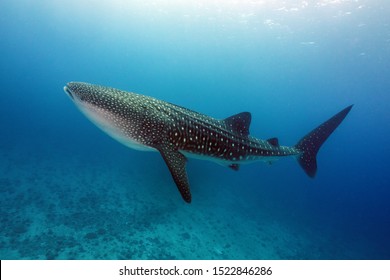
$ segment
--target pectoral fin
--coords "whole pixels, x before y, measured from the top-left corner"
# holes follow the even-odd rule
[[[180,193],[182,197],[187,203],[191,203],[191,194],[187,175],[185,166],[186,164],[186,157],[177,150],[171,144],[167,144],[158,148],[158,149],[166,163],[177,186]]]
[[[240,166],[238,165],[240,164],[232,164],[228,166],[230,167],[228,168],[230,168],[235,171],[238,171]]]

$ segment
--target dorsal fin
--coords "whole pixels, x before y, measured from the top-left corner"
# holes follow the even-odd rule
[[[273,146],[278,147],[279,147],[279,143],[278,138],[274,137],[274,138],[267,139],[267,142]]]
[[[239,134],[243,136],[248,136],[249,134],[249,128],[251,121],[251,114],[248,112],[244,112],[240,113],[224,119],[225,124],[232,129],[232,131]]]

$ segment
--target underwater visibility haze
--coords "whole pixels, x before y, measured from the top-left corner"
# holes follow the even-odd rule
[[[0,87],[0,123],[2,130],[0,140],[0,259],[390,259],[390,175],[388,171],[390,124],[389,110],[390,68],[390,4],[383,0],[255,1],[212,0],[112,1],[0,1]],[[140,113],[153,112],[153,116],[140,122],[136,133],[141,133],[136,142],[126,142],[115,126],[127,114],[132,117],[126,124],[134,125],[139,119],[134,117],[134,110]],[[77,111],[71,100],[108,133],[128,146],[140,143],[158,150],[162,155],[129,149],[108,137]],[[105,107],[86,102],[86,89],[105,89]],[[114,90],[89,85],[102,85],[140,94],[136,96],[118,94],[117,101],[134,98],[135,104],[115,103]],[[271,161],[240,165],[243,160],[255,159],[255,149],[273,156]],[[182,156],[205,155],[224,159],[225,166]],[[165,134],[169,136],[170,143],[160,141]],[[122,106],[120,112],[112,111],[118,104]],[[68,83],[80,80],[91,84]],[[274,157],[284,153],[294,157]]]

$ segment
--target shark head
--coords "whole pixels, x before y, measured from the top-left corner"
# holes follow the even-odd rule
[[[95,124],[106,132],[110,134],[115,127],[117,127],[117,116],[120,111],[120,104],[115,104],[115,100],[112,95],[110,96],[109,92],[102,87],[80,82],[69,82],[64,88],[64,90],[75,104],[78,109],[82,112]]]
[[[72,100],[79,109],[84,110],[92,111],[101,110],[107,110],[111,102],[115,101],[114,97],[110,91],[109,88],[105,88],[101,86],[98,86],[86,83],[76,82],[69,82],[64,88],[64,90]]]
[[[136,130],[139,125],[137,116],[137,112],[142,109],[137,102],[136,94],[122,91],[107,87],[78,82],[69,82],[64,88],[64,90],[80,111],[97,126],[109,135],[123,144],[132,148],[140,150],[149,150],[134,138],[131,132]]]

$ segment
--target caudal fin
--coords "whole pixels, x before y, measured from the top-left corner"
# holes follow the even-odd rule
[[[350,105],[331,118],[320,125],[305,136],[294,146],[303,153],[301,153],[298,158],[298,161],[300,165],[304,170],[308,176],[313,177],[315,176],[317,169],[317,164],[316,157],[319,150],[322,145],[344,119],[351,109],[353,105]]]

